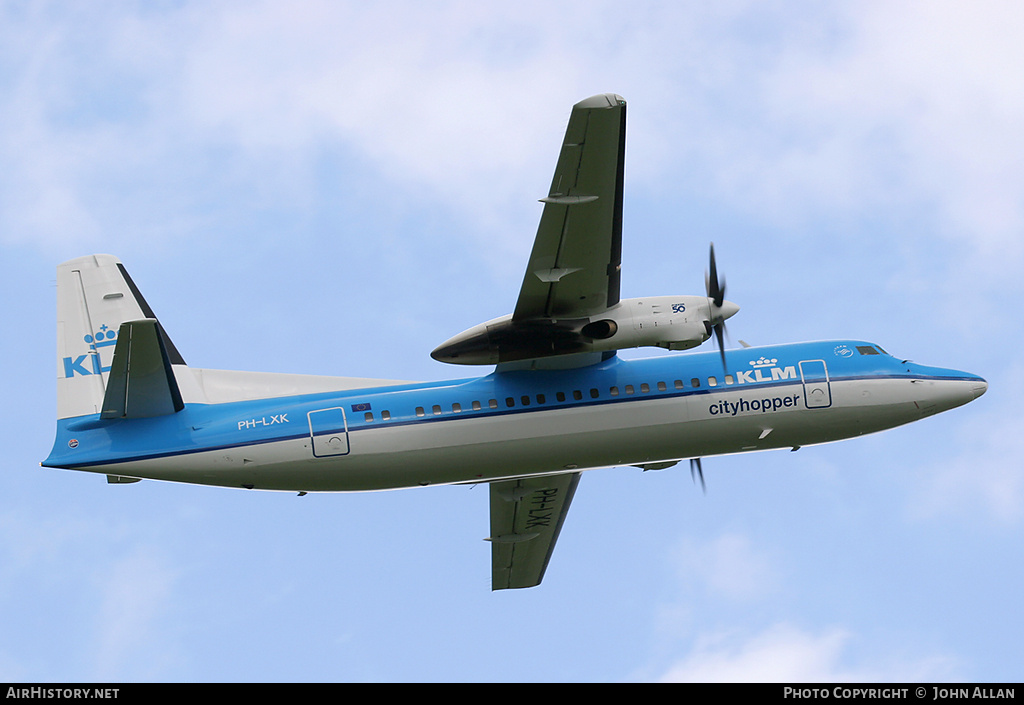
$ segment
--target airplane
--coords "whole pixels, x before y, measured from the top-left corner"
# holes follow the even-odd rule
[[[540,585],[583,471],[616,466],[663,469],[689,459],[691,474],[704,484],[701,457],[823,444],[892,428],[968,403],[986,392],[987,382],[978,375],[899,360],[872,342],[843,339],[725,350],[725,323],[740,307],[726,300],[712,245],[704,294],[620,299],[620,280],[626,104],[619,95],[604,93],[578,102],[572,110],[514,311],[470,329],[435,348],[431,357],[445,363],[494,366],[488,375],[473,378],[426,382],[213,370],[188,366],[121,262],[110,254],[81,257],[58,265],[57,429],[54,447],[42,466],[102,473],[114,485],[148,479],[237,488],[299,492],[356,491],[483,483],[489,485],[492,591]],[[715,337],[718,351],[678,353],[626,360],[616,351],[645,345],[683,352]]]

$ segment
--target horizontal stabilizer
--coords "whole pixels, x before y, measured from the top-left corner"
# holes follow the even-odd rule
[[[185,408],[171,365],[171,360],[157,321],[153,319],[125,321],[120,325],[101,412],[101,419],[119,419],[144,418],[172,414]]]

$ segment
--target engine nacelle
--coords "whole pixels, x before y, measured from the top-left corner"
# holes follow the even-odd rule
[[[430,354],[434,359],[455,364],[493,364],[576,353],[599,352],[646,346],[655,346],[673,350],[683,350],[698,346],[710,338],[714,317],[727,318],[739,309],[728,301],[718,308],[705,296],[664,296],[623,300],[595,317],[574,319],[534,319],[515,321],[508,315],[478,325],[445,342]]]

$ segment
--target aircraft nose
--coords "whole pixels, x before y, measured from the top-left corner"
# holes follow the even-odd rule
[[[951,409],[968,403],[976,399],[986,392],[988,386],[987,381],[980,377],[964,373],[959,377],[939,376],[934,376],[929,379],[915,381],[913,385],[917,393],[917,401],[922,409],[928,414]]]
[[[972,387],[973,399],[976,399],[982,395],[987,391],[988,387],[987,381],[980,377],[973,383]]]
[[[987,382],[981,377],[973,377],[962,380],[952,380],[942,383],[943,390],[940,395],[942,399],[950,408],[971,402],[984,394],[988,386]]]

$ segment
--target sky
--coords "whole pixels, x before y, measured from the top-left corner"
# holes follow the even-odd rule
[[[1021,305],[1024,258],[1024,9],[1015,2],[634,2],[488,3],[183,1],[79,3],[0,0],[0,289],[10,322],[0,348],[7,411],[0,438],[0,681],[1019,681],[1024,673],[1024,514]],[[111,487],[102,476],[38,467],[52,446],[55,423],[55,266],[81,254],[112,253],[121,258],[188,363],[197,367],[420,380],[463,378],[478,371],[434,362],[428,352],[453,334],[512,310],[572,104],[610,91],[628,100],[622,297],[701,293],[710,241],[738,312],[728,323],[733,345],[857,337],[875,342],[898,357],[983,375],[990,391],[967,406],[885,433],[826,446],[704,459],[705,496],[682,465],[656,473],[616,467],[584,474],[542,586],[491,593],[486,487],[459,486],[376,493],[295,495],[148,482]]]

